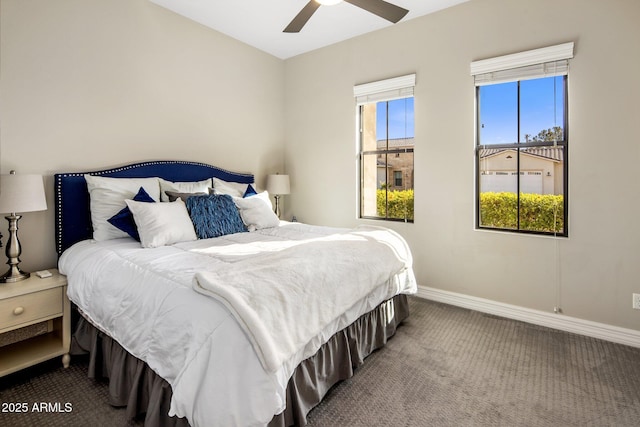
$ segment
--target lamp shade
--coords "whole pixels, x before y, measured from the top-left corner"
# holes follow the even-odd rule
[[[274,174],[268,175],[267,180],[266,188],[269,193],[275,195],[285,195],[290,194],[290,184],[289,175]]]
[[[22,174],[16,174],[12,172],[10,175],[0,175],[0,213],[21,213],[47,210],[47,206],[44,189],[43,180],[42,175]]]

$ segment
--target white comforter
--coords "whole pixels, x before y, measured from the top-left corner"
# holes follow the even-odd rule
[[[375,230],[395,242],[386,244],[396,252],[388,273],[374,272],[380,283],[366,291],[360,290],[356,302],[315,332],[307,344],[290,349],[269,369],[265,369],[254,349],[251,338],[223,303],[195,292],[192,287],[196,276],[203,278],[223,272],[240,271],[232,265],[260,264],[277,257],[277,253],[305,252],[305,243],[332,240],[336,234],[343,235],[348,230],[284,223],[280,227],[151,249],[142,249],[138,243],[128,238],[103,242],[83,241],[66,250],[59,262],[60,271],[68,276],[68,293],[71,300],[78,305],[94,324],[111,335],[130,353],[143,360],[158,374],[168,381],[173,391],[170,414],[187,418],[193,426],[239,426],[264,425],[285,408],[286,402],[285,392],[288,378],[299,363],[318,349],[328,338],[383,301],[398,293],[412,293],[416,290],[410,255],[403,240],[393,233]],[[353,279],[366,272],[353,270]],[[362,253],[363,260],[378,255]],[[320,267],[320,272],[330,267]],[[344,281],[338,285],[349,286]]]

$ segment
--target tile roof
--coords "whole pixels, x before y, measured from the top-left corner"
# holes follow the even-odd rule
[[[520,149],[522,153],[544,158],[560,162],[564,162],[564,151],[563,147],[529,147]],[[515,149],[493,149],[490,148],[486,149],[480,149],[480,157],[483,158],[495,155],[500,153],[504,151],[511,151],[515,152]]]
[[[409,138],[398,138],[386,140],[377,140],[377,149],[385,149],[388,140],[388,147],[391,149],[395,148],[408,147],[414,147],[414,138],[413,137]]]

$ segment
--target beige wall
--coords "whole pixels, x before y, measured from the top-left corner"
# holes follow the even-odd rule
[[[640,52],[636,43],[640,40],[640,3],[636,0],[597,1],[593,0],[474,0],[459,6],[290,59],[286,63],[286,167],[293,180],[286,213],[311,223],[346,226],[357,225],[356,165],[354,85],[417,72],[417,84],[415,92],[416,140],[422,142],[415,147],[415,224],[386,223],[407,237],[414,253],[418,284],[549,312],[560,305],[565,315],[640,330],[640,311],[631,309],[631,293],[640,291],[640,202],[640,182],[636,175],[640,153],[636,122],[640,114]],[[472,61],[571,41],[575,42],[575,57],[571,62],[569,80],[569,239],[557,239],[474,230],[474,88],[468,65]]]
[[[47,212],[25,214],[20,223],[20,237],[23,244],[22,266],[28,271],[56,266],[56,258],[53,237],[53,173],[99,169],[136,161],[163,159],[195,160],[214,164],[230,170],[254,172],[259,185],[270,172],[282,171],[284,126],[283,115],[284,63],[280,60],[179,16],[145,0],[0,0],[0,121],[0,171],[4,174],[13,169],[23,173],[39,173],[45,175],[49,208]],[[0,230],[7,239],[7,223],[3,218]]]

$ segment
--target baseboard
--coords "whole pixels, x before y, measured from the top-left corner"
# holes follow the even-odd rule
[[[617,343],[640,348],[640,331],[618,327],[562,315],[540,311],[457,293],[426,287],[418,287],[417,297],[465,308],[494,315],[582,335]]]

